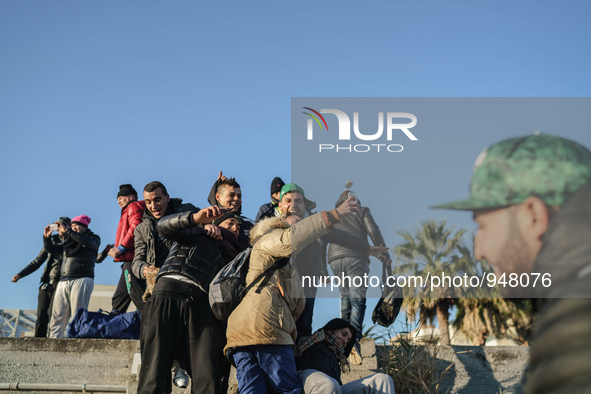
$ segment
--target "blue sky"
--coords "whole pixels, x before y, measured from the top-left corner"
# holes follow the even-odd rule
[[[269,200],[269,184],[274,175],[290,180],[290,97],[586,97],[590,91],[588,38],[591,34],[588,3],[582,1],[552,2],[374,2],[362,5],[358,2],[239,2],[223,3],[143,1],[115,2],[0,2],[0,129],[2,136],[0,151],[3,221],[0,238],[4,269],[0,279],[0,308],[36,309],[38,271],[18,283],[9,280],[39,252],[43,227],[63,215],[87,214],[92,218],[91,229],[101,237],[103,245],[113,241],[120,213],[115,197],[121,183],[131,183],[139,190],[151,180],[161,180],[173,196],[205,207],[207,194],[220,169],[239,180],[244,193],[244,213],[253,218],[259,205]],[[500,138],[476,135],[464,155],[450,155],[445,165],[466,170],[452,173],[450,182],[466,184],[456,197],[465,197],[471,165],[478,152],[471,145],[484,147]],[[96,267],[96,284],[116,284],[120,266],[108,260]],[[414,223],[424,219],[425,204],[406,207],[401,211],[402,223]],[[555,131],[590,146],[588,129]],[[471,226],[469,214],[432,214],[463,226]],[[339,314],[327,300],[322,315]],[[396,233],[387,233],[384,238],[397,242]]]

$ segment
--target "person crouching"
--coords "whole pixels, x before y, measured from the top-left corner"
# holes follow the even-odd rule
[[[296,350],[296,360],[298,372],[303,384],[303,393],[308,394],[394,394],[394,387],[392,379],[389,375],[382,373],[373,374],[361,379],[343,385],[341,379],[341,372],[348,372],[350,368],[347,359],[354,345],[356,336],[356,330],[349,322],[343,319],[337,318],[329,321],[326,325],[309,337],[303,337],[298,340],[298,346]]]

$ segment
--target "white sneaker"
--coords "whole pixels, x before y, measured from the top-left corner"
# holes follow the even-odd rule
[[[180,388],[187,388],[189,383],[189,377],[185,370],[181,368],[179,368],[175,374],[173,378],[173,381],[174,385]]]

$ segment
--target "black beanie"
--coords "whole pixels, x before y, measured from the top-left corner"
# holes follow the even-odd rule
[[[280,192],[282,188],[285,184],[280,177],[276,177],[272,180],[270,191],[271,189],[271,195],[277,192]]]
[[[331,320],[322,328],[324,331],[329,330],[335,330],[343,328],[350,328],[352,336],[349,342],[345,347],[345,356],[347,357],[349,356],[354,345],[356,340],[356,329],[347,321],[340,318],[336,318]]]
[[[234,212],[227,212],[219,218],[213,221],[212,224],[217,225],[221,224],[223,222],[228,219],[232,218],[237,219],[240,225],[242,224],[242,221],[240,217],[241,216]]]
[[[136,191],[132,186],[131,184],[122,184],[124,185],[120,185],[120,189],[117,195],[117,197],[126,196],[132,195],[137,196],[137,192]]]

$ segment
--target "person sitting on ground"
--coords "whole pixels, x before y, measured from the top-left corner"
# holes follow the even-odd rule
[[[343,319],[338,318],[330,320],[326,325],[309,336],[300,338],[296,350],[296,361],[298,373],[302,381],[304,394],[351,394],[355,393],[372,394],[394,394],[394,385],[391,377],[383,373],[376,373],[355,381],[343,385],[341,379],[341,372],[347,372],[351,369],[347,359],[354,345],[356,336],[356,330],[349,322]]]
[[[261,205],[255,218],[255,222],[259,223],[258,222],[262,219],[268,217],[272,217],[276,214],[274,212],[280,200],[280,195],[282,187],[285,185],[284,181],[279,177],[275,177],[271,183],[271,202]]]

